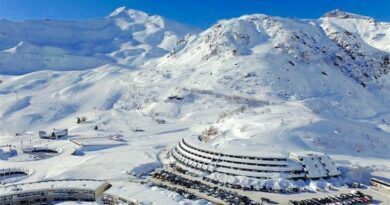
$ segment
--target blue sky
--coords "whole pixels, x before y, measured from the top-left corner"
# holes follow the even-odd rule
[[[339,9],[364,15],[370,16],[382,21],[390,21],[390,0],[285,0],[0,0],[0,18],[12,20],[39,19],[45,18],[56,19],[78,19],[104,17],[116,8],[122,6],[144,11],[151,14],[157,14],[184,23],[204,28],[209,26],[220,19],[236,17],[245,14],[261,13],[271,15],[296,18],[318,18],[329,10]]]

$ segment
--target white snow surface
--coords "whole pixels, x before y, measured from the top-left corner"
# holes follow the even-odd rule
[[[43,20],[31,20],[20,22],[13,22],[6,20],[0,20],[0,73],[5,74],[21,74],[31,72],[38,70],[83,70],[97,67],[109,63],[115,63],[129,65],[139,65],[150,59],[160,57],[164,55],[174,48],[186,34],[191,34],[196,33],[198,29],[183,25],[156,15],[150,15],[143,12],[124,8],[123,7],[118,9],[105,18],[99,19],[64,21],[47,19]]]
[[[351,168],[367,167],[361,175],[357,171],[350,174],[362,176],[366,180],[372,172],[390,174],[390,141],[389,22],[378,22],[370,18],[334,10],[317,20],[287,19],[257,14],[221,21],[200,33],[195,29],[160,17],[129,9],[120,8],[103,19],[79,20],[75,21],[43,20],[16,22],[0,20],[0,145],[29,146],[47,146],[63,150],[58,156],[38,161],[17,162],[0,160],[0,168],[24,167],[33,170],[33,174],[22,181],[33,181],[43,179],[90,178],[126,182],[131,170],[141,173],[143,166],[159,164],[157,154],[174,146],[182,137],[200,134],[212,126],[218,131],[210,137],[210,145],[226,149],[269,152],[285,154],[290,151],[315,151],[328,153],[340,166]],[[69,129],[70,138],[91,138],[91,144],[104,144],[113,135],[122,135],[125,142],[119,146],[91,147],[80,156],[70,155],[79,147],[67,139],[52,141],[38,139],[38,130]],[[76,124],[76,117],[87,116],[86,123]]]

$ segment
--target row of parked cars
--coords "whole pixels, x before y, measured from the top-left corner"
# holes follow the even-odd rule
[[[234,189],[239,189],[247,191],[259,191],[263,192],[280,193],[294,193],[305,192],[309,191],[302,187],[303,188],[294,187],[283,189],[277,189],[264,186],[258,187],[260,186],[252,186],[254,185],[247,186],[238,184],[234,184],[226,182],[222,182],[217,180],[206,177],[202,177],[203,180],[217,185],[226,187]],[[182,169],[178,167],[175,167],[175,170],[181,173],[192,176],[196,177],[200,177],[192,173]]]
[[[208,178],[209,177],[203,177],[203,180],[214,184],[218,184],[220,186],[224,186],[229,188],[245,190],[246,191],[259,191],[263,192],[282,193],[296,193],[305,191],[305,190],[295,187],[283,189],[274,189],[269,187],[263,186],[259,187],[255,186],[252,185],[248,186],[237,184],[233,184],[226,182],[221,182],[217,180]]]
[[[372,202],[372,197],[363,193],[359,191],[355,191],[354,193],[342,194],[338,194],[338,195],[320,198],[314,198],[305,200],[297,201],[290,200],[288,204],[295,205],[327,205],[325,204],[332,205],[353,205],[364,204],[368,204]]]
[[[180,186],[191,189],[197,190],[202,193],[217,199],[227,202],[228,204],[247,205],[257,205],[257,203],[254,203],[251,199],[246,196],[242,196],[234,192],[227,191],[219,188],[217,186],[213,187],[196,180],[190,180],[177,175],[167,171],[163,170],[155,173],[154,172],[153,177],[161,181],[166,181],[172,184]]]
[[[193,194],[189,193],[182,189],[174,187],[172,187],[162,184],[156,184],[156,186],[161,187],[161,188],[166,189],[179,194],[185,198],[188,199],[193,200],[195,200],[200,199]]]

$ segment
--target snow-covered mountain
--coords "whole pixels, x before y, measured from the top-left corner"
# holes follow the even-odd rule
[[[344,159],[355,160],[360,164],[372,164],[372,168],[389,171],[390,107],[390,63],[390,22],[377,22],[371,18],[339,11],[333,11],[316,20],[291,19],[255,14],[221,21],[202,32],[157,16],[151,16],[139,11],[120,8],[104,19],[72,21],[57,21],[51,20],[16,22],[0,21],[0,75],[0,125],[0,135],[13,135],[17,132],[35,132],[41,129],[68,127],[70,132],[81,134],[97,123],[106,135],[119,132],[131,138],[137,136],[133,131],[135,126],[146,130],[142,136],[155,137],[156,142],[171,146],[180,136],[201,135],[216,147],[277,152],[309,150],[326,152],[337,156],[341,163],[350,163]],[[76,116],[87,115],[91,122],[83,127],[74,123]],[[157,143],[148,147],[159,147]]]
[[[105,18],[101,19],[67,21],[55,20],[38,20],[19,22],[12,22],[5,20],[0,20],[0,73],[5,74],[17,74],[26,73],[38,70],[82,70],[97,67],[109,63],[116,63],[129,65],[139,65],[150,59],[161,57],[174,48],[186,34],[196,33],[196,29],[171,21],[155,15],[149,15],[143,12],[129,9],[123,7],[116,10]]]
[[[359,39],[370,46],[380,50],[390,52],[390,46],[389,44],[390,38],[389,34],[390,26],[388,22],[379,22],[375,21],[375,19],[368,17],[345,12],[339,10],[335,10],[327,13],[321,18],[322,26],[327,33],[344,33],[352,38]]]
[[[362,144],[380,148],[372,148],[378,157],[389,153],[386,143],[389,139],[389,131],[383,131],[378,127],[388,126],[389,120],[390,89],[389,74],[390,67],[388,60],[390,55],[386,47],[389,43],[389,23],[377,23],[370,18],[334,10],[318,20],[305,20],[287,19],[262,15],[250,15],[222,21],[189,40],[179,52],[171,54],[154,62],[157,68],[156,75],[169,76],[168,78],[159,77],[160,83],[170,79],[185,89],[184,93],[188,94],[188,90],[192,90],[228,96],[232,98],[244,98],[269,103],[269,110],[274,110],[274,104],[277,104],[275,113],[254,109],[248,114],[241,117],[233,116],[229,123],[217,122],[211,126],[222,129],[216,137],[216,144],[236,147],[243,143],[247,150],[247,144],[253,144],[267,142],[261,149],[267,149],[268,142],[281,145],[289,141],[288,145],[279,147],[283,149],[298,143],[298,149],[302,149],[302,141],[305,146],[316,147],[321,146],[322,151],[332,152],[356,150]],[[376,41],[367,37],[370,29],[382,37]],[[369,142],[370,135],[375,135],[375,142]],[[298,107],[290,107],[290,102],[298,103]],[[247,133],[239,131],[252,128],[253,130]],[[292,117],[295,108],[298,116]],[[147,74],[150,78],[152,72],[149,69]],[[336,131],[345,128],[342,134]],[[260,146],[253,146],[256,150]],[[305,108],[311,111],[306,113]],[[279,104],[285,104],[281,108]],[[305,139],[304,135],[310,136]]]
[[[333,11],[325,15],[321,20],[321,26],[329,38],[333,40],[340,48],[343,52],[337,52],[336,55],[337,61],[333,63],[344,72],[346,72],[352,77],[364,86],[371,81],[375,81],[381,84],[382,76],[388,74],[390,61],[389,56],[390,49],[389,45],[390,39],[390,24],[388,23],[375,22],[375,19],[339,11]]]
[[[390,42],[389,23],[378,23],[369,18],[337,11],[327,13],[322,19],[314,21],[286,19],[261,15],[253,15],[222,21],[200,34],[200,36],[191,42],[179,53],[173,56],[175,62],[193,64],[194,60],[198,63],[221,60],[224,64],[226,59],[234,60],[242,58],[264,58],[260,61],[269,61],[270,55],[285,56],[289,62],[281,62],[281,67],[293,66],[297,63],[312,65],[323,63],[325,67],[337,68],[360,83],[364,87],[371,84],[382,87],[387,85],[381,77],[389,72],[389,51],[386,47]]]

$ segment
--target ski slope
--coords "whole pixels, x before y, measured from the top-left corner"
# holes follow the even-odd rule
[[[216,131],[209,136],[209,143],[217,147],[246,151],[259,150],[266,152],[286,154],[291,151],[311,151],[326,152],[342,167],[354,174],[356,180],[367,182],[369,174],[379,173],[390,176],[390,84],[389,79],[390,35],[389,22],[378,22],[371,18],[339,11],[329,12],[319,19],[306,20],[282,18],[257,14],[222,20],[204,31],[171,21],[159,16],[124,8],[119,8],[105,18],[73,21],[43,20],[16,22],[0,20],[0,145],[29,146],[48,146],[64,150],[59,156],[39,161],[16,162],[0,160],[0,167],[27,167],[35,172],[24,181],[34,181],[43,179],[84,178],[91,177],[117,182],[127,181],[132,170],[158,164],[158,154],[176,144],[182,137],[201,134],[211,128]],[[38,130],[51,130],[67,128],[73,140],[81,139],[97,144],[106,142],[114,135],[123,135],[124,144],[118,146],[96,147],[84,150],[68,140],[49,141],[38,139]],[[164,193],[165,200],[175,203],[185,203],[171,193]],[[76,117],[87,116],[87,123],[76,124]],[[154,197],[161,197],[161,190],[154,191],[148,188],[147,193],[155,193]],[[80,156],[70,155],[76,150],[80,152]]]

